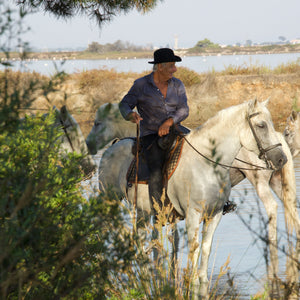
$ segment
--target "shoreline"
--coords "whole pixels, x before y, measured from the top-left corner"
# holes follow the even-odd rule
[[[124,51],[101,53],[95,53],[83,51],[45,52],[29,52],[24,54],[15,52],[10,53],[7,59],[3,52],[0,55],[1,61],[14,60],[21,60],[21,57],[25,60],[88,60],[129,59],[151,59],[153,55],[153,50],[149,51],[130,52]],[[258,46],[246,47],[229,47],[217,49],[213,48],[208,48],[200,49],[203,51],[193,51],[193,49],[179,49],[174,51],[177,55],[185,57],[200,56],[206,57],[207,56],[219,56],[242,55],[286,54],[291,53],[300,53],[300,44],[295,45],[272,46],[268,47],[266,46],[263,48]]]

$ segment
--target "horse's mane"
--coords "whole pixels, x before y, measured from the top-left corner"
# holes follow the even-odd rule
[[[229,122],[235,126],[235,125],[239,124],[239,122],[236,118],[232,118],[233,113],[237,113],[241,114],[243,110],[244,111],[247,111],[248,107],[248,102],[244,102],[244,103],[239,104],[225,108],[217,112],[214,116],[210,117],[207,121],[194,129],[194,132],[198,132],[204,129],[209,130],[217,124],[226,124]]]

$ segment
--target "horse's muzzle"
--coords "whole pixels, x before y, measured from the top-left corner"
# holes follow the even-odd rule
[[[282,148],[274,148],[266,153],[266,160],[267,162],[273,170],[279,170],[286,164],[287,160],[287,158],[285,154],[281,149]]]

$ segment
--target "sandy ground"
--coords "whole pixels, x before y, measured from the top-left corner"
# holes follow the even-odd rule
[[[255,98],[261,101],[270,98],[269,108],[273,119],[275,128],[279,131],[283,131],[286,121],[293,108],[300,108],[300,74],[282,75],[246,75],[220,76],[208,74],[201,83],[190,87],[186,88],[190,110],[190,114],[184,124],[192,128],[201,124],[214,115],[221,109]],[[121,100],[123,95],[127,92],[133,82],[133,78],[128,78],[127,82],[123,82],[122,87],[118,86],[118,89],[112,91],[112,87],[108,87],[95,90],[92,89],[88,92],[82,92],[74,81],[67,81],[62,87],[61,91],[50,96],[51,104],[56,105],[59,109],[64,103],[80,125],[84,135],[87,136],[93,125],[95,114],[98,107],[106,102],[117,102]],[[40,96],[31,106],[40,109],[46,109],[50,104]],[[63,97],[67,94],[67,100]]]

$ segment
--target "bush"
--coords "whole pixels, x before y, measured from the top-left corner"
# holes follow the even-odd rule
[[[196,72],[185,67],[179,67],[178,66],[177,71],[174,76],[178,78],[184,83],[185,87],[191,87],[192,85],[201,83],[201,78],[200,74]]]
[[[114,201],[112,195],[86,200],[81,193],[80,182],[83,176],[78,170],[78,165],[82,157],[74,153],[70,153],[67,158],[60,158],[58,137],[61,133],[58,127],[53,126],[54,117],[51,112],[47,117],[34,116],[30,117],[26,116],[24,120],[15,120],[13,127],[9,120],[1,119],[2,128],[0,136],[0,191],[1,195],[0,206],[0,224],[1,228],[0,245],[0,290],[2,297],[12,299],[20,297],[51,299],[57,298],[72,299],[79,297],[88,298],[103,297],[110,283],[108,274],[121,270],[128,265],[134,252],[130,244],[129,231],[125,231],[124,218],[118,201]],[[14,109],[11,104],[7,108],[4,103],[12,103],[10,98],[8,102],[1,98],[2,110]]]
[[[49,100],[48,94],[56,90],[64,79],[63,72],[49,80],[35,74],[23,74],[19,72],[12,72],[7,68],[1,73],[0,84],[0,229],[0,299],[104,299],[108,289],[115,283],[111,281],[113,274],[118,274],[129,265],[135,252],[132,243],[131,233],[125,225],[126,214],[122,212],[119,201],[115,201],[113,195],[102,195],[102,197],[86,199],[81,188],[81,182],[83,175],[78,167],[83,156],[71,152],[65,157],[59,155],[61,129],[54,125],[54,115],[51,110],[45,117],[40,115],[20,117],[20,109],[30,108],[31,103],[35,100],[37,93],[42,94]],[[10,28],[10,22],[3,29]],[[3,4],[0,0],[0,12]]]

